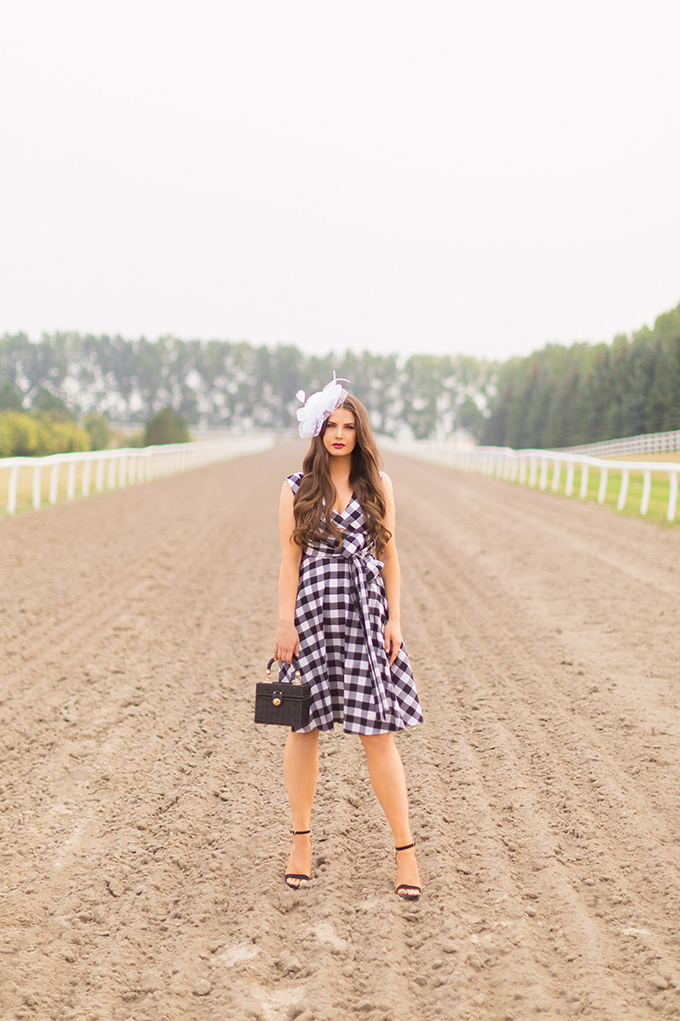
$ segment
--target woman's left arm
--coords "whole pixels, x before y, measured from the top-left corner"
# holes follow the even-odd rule
[[[400,569],[395,538],[395,503],[392,482],[385,472],[382,477],[387,501],[387,507],[384,524],[391,534],[390,539],[381,555],[384,566],[382,571],[386,592],[388,608],[388,618],[385,628],[384,638],[386,651],[390,659],[390,666],[394,663],[403,642],[400,626],[400,594],[401,586]]]

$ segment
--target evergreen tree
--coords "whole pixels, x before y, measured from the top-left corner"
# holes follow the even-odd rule
[[[496,394],[490,404],[490,413],[482,431],[482,442],[521,448],[570,446],[619,437],[680,428],[680,306],[656,319],[653,330],[644,328],[630,337],[617,336],[611,345],[575,344],[568,348],[553,344],[524,358],[512,359],[500,367]]]
[[[9,380],[0,381],[0,411],[8,411],[21,412],[23,409],[23,403],[22,396]]]

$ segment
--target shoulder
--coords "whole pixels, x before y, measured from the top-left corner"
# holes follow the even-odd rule
[[[297,472],[285,478],[284,484],[287,483],[294,494],[298,491],[303,476],[303,472]]]

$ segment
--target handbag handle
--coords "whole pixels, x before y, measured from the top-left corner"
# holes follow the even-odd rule
[[[301,678],[301,672],[298,665],[295,671],[295,678],[293,683],[299,685],[302,683]],[[273,656],[268,663],[266,671],[266,677],[268,681],[271,674],[271,668],[275,661]]]

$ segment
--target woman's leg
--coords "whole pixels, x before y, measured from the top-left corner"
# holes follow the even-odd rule
[[[316,789],[318,774],[318,742],[319,730],[306,733],[289,732],[284,754],[284,774],[292,815],[292,830],[302,831],[310,829],[310,816]],[[309,835],[294,835],[292,849],[286,872],[311,875],[311,840]],[[289,885],[300,885],[300,880],[289,880]]]
[[[362,735],[361,739],[366,752],[368,769],[373,789],[382,807],[393,833],[396,848],[412,843],[409,819],[408,798],[402,761],[391,734],[380,735]],[[412,883],[416,886],[420,886],[420,881],[414,848],[397,854],[397,885],[404,883]],[[401,892],[405,894],[418,891],[408,889]]]

